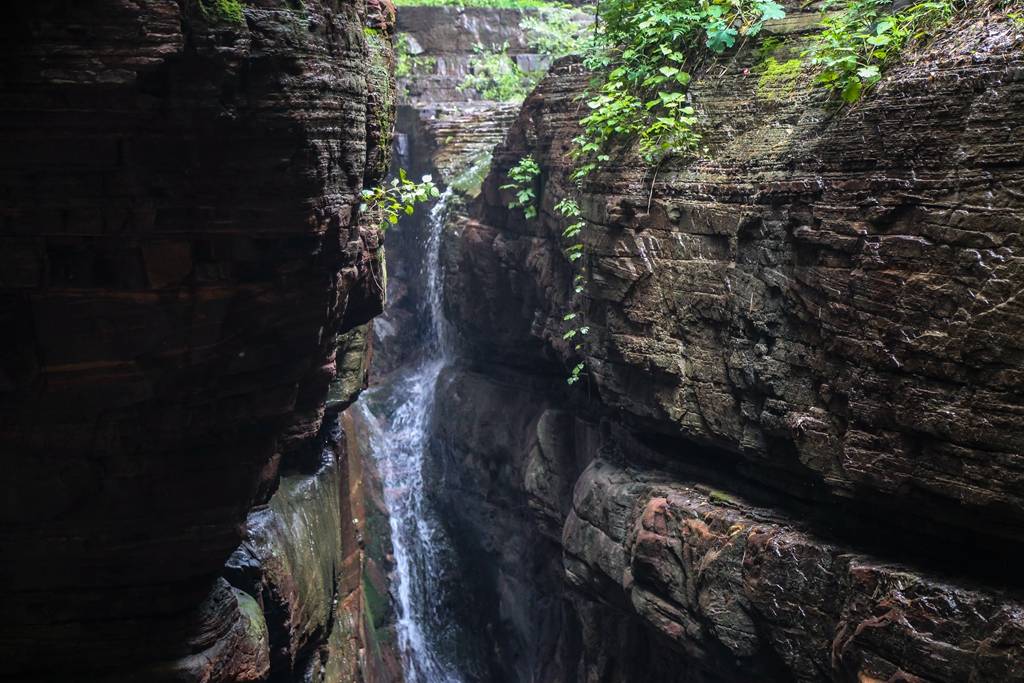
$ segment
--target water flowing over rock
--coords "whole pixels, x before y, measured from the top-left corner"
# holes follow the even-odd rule
[[[4,587],[0,681],[195,683],[816,683],[1024,683],[1024,317],[1024,31],[1001,2],[970,2],[933,40],[913,42],[860,103],[837,108],[804,71],[777,78],[762,69],[767,55],[797,58],[820,21],[822,4],[785,0],[787,17],[694,69],[687,96],[698,110],[701,151],[648,167],[626,143],[580,185],[568,177],[589,75],[578,57],[551,62],[524,33],[523,19],[552,9],[444,6],[399,7],[380,0],[32,0],[11,5],[0,27],[0,578]],[[478,45],[504,48],[521,69],[552,69],[525,102],[496,102],[463,85]],[[413,180],[431,173],[444,195],[388,232],[386,270],[380,210],[361,207],[361,194],[401,166]],[[508,171],[528,153],[539,163],[536,219],[509,207]],[[556,204],[577,197],[585,222],[580,293]],[[572,310],[589,332],[566,336]],[[580,360],[582,381],[565,382]]]
[[[447,190],[431,211],[425,248],[427,320],[420,343],[421,357],[408,367],[397,371],[388,382],[368,393],[360,404],[364,421],[370,426],[372,437],[370,443],[382,473],[395,556],[396,590],[399,613],[397,622],[399,642],[406,680],[412,683],[458,683],[461,679],[457,654],[459,619],[446,608],[446,594],[456,587],[444,568],[452,562],[450,541],[427,490],[429,444],[433,425],[436,388],[440,373],[449,360],[450,349],[441,307],[441,271],[438,265],[440,238],[451,192]]]
[[[425,8],[399,12],[397,41],[411,47],[412,55],[398,80],[399,96],[397,162],[415,177],[427,172],[448,188],[443,201],[427,221],[405,220],[389,235],[389,306],[377,330],[377,370],[389,373],[361,402],[381,425],[378,451],[386,481],[390,472],[395,484],[390,495],[398,556],[401,536],[407,538],[408,556],[397,563],[398,597],[405,613],[407,634],[409,656],[406,681],[504,681],[518,671],[527,676],[537,667],[550,667],[541,680],[563,680],[556,664],[548,664],[548,653],[536,655],[557,628],[535,628],[553,605],[552,601],[528,606],[536,592],[528,575],[508,584],[501,605],[489,590],[495,571],[483,546],[501,548],[509,563],[532,566],[534,556],[549,565],[551,579],[557,583],[555,552],[536,553],[529,529],[488,515],[490,494],[501,496],[500,487],[477,488],[466,478],[458,444],[451,443],[448,436],[457,432],[448,421],[462,418],[453,407],[476,398],[493,403],[494,397],[472,393],[458,348],[459,329],[448,329],[442,313],[448,233],[478,194],[490,164],[492,149],[505,137],[520,104],[482,100],[474,90],[460,87],[477,42],[494,45],[508,43],[510,53],[539,67],[544,61],[529,51],[520,23],[532,11]],[[477,412],[480,440],[498,440],[504,415],[481,421]],[[413,533],[424,526],[429,533]],[[463,32],[456,41],[450,33]]]

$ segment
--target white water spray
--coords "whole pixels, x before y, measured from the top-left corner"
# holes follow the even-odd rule
[[[396,567],[395,578],[399,613],[397,625],[406,683],[461,683],[462,679],[451,662],[437,650],[438,630],[444,629],[446,619],[439,609],[445,590],[441,577],[449,545],[424,490],[424,462],[428,451],[437,380],[449,357],[448,338],[443,311],[443,278],[440,265],[441,236],[451,194],[450,188],[443,194],[430,213],[425,249],[427,327],[421,357],[387,386],[375,388],[359,404],[370,430],[371,445],[382,476],[389,513]],[[375,415],[369,408],[378,392],[385,392],[383,415]]]

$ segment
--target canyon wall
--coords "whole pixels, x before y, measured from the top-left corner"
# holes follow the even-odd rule
[[[698,71],[690,88],[706,151],[650,169],[623,148],[577,192],[568,177],[587,74],[575,60],[560,61],[527,102],[495,158],[474,215],[452,220],[445,245],[447,315],[462,335],[462,361],[444,377],[438,396],[444,416],[437,442],[444,496],[481,572],[478,600],[491,607],[495,640],[522,653],[511,680],[662,681],[1024,681],[1024,611],[1017,560],[1024,538],[1024,346],[1021,341],[1024,231],[1024,35],[1008,18],[975,5],[927,46],[910,49],[860,104],[838,108],[802,73],[780,77],[764,67],[797,58],[819,15],[788,2],[789,17],[767,28],[782,43],[769,53],[752,43]],[[555,203],[579,195],[585,219],[585,292],[576,304]],[[541,163],[536,221],[507,208],[506,172],[527,153]],[[562,317],[577,309],[586,323],[584,379],[573,389],[564,383],[576,358]]]
[[[462,355],[454,348],[438,381],[439,398],[432,401],[432,432],[423,472],[431,508],[453,549],[429,569],[441,576],[446,590],[430,595],[434,619],[427,617],[424,625],[432,631],[438,656],[456,665],[463,680],[497,682],[509,680],[569,681],[561,637],[574,629],[562,629],[560,553],[556,544],[536,539],[514,463],[526,456],[529,443],[516,440],[530,421],[533,407],[520,402],[504,406],[486,379],[467,372]],[[525,70],[544,69],[549,61],[531,46],[522,21],[540,16],[537,10],[434,7],[402,8],[397,19],[398,99],[396,162],[416,178],[428,172],[447,189],[441,208],[450,226],[465,217],[480,193],[494,147],[504,139],[522,103],[491,100],[465,84],[478,44],[491,49],[507,45],[510,56]],[[382,383],[401,386],[403,372],[419,363],[433,310],[427,297],[429,212],[419,212],[389,232],[389,307],[375,328],[376,366]],[[469,431],[487,465],[460,456]],[[438,613],[455,623],[435,624]]]
[[[3,680],[341,681],[398,679],[386,575],[390,551],[376,482],[346,409],[365,384],[370,320],[383,309],[382,252],[376,217],[358,215],[360,190],[381,181],[389,165],[394,92],[391,40],[394,10],[385,4],[320,0],[77,2],[49,0],[7,7],[0,31],[0,439],[4,467],[0,575],[5,589],[0,648]]]
[[[461,87],[470,69],[477,45],[490,48],[508,45],[508,53],[525,67],[542,65],[543,59],[526,44],[520,23],[530,10],[417,6],[400,8],[396,22],[396,137],[394,167],[405,169],[414,180],[429,173],[440,186],[452,188],[451,205],[457,211],[480,192],[480,185],[490,166],[492,149],[502,141],[517,114],[521,103],[486,100],[474,89]],[[415,359],[420,350],[427,306],[424,237],[428,231],[429,211],[420,211],[402,220],[389,235],[388,308],[375,327],[378,354],[374,365],[381,376]]]

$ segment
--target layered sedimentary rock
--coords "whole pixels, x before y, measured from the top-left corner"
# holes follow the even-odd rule
[[[507,44],[509,54],[526,68],[543,68],[544,60],[527,45],[520,23],[530,10],[426,6],[401,8],[396,21],[397,68],[396,73],[397,118],[396,123],[395,166],[405,169],[414,180],[429,173],[440,187],[452,189],[449,206],[458,211],[467,198],[475,197],[490,165],[492,149],[503,140],[518,112],[520,103],[486,100],[473,88],[462,87],[478,48],[498,49]],[[390,260],[388,310],[375,327],[378,340],[377,368],[383,374],[412,359],[418,352],[426,302],[421,295],[425,291],[424,240],[429,212],[421,211],[401,222],[389,237]]]
[[[435,464],[434,489],[462,566],[460,614],[473,634],[481,634],[483,656],[490,667],[490,675],[479,680],[508,681],[572,681],[579,648],[575,615],[564,598],[560,539],[562,522],[571,502],[572,479],[559,478],[559,474],[585,467],[588,447],[597,443],[586,424],[578,423],[572,414],[557,407],[558,402],[545,384],[514,375],[500,377],[458,364],[447,369],[439,380],[434,442],[431,454]]]
[[[0,630],[1,678],[73,680],[326,680],[354,680],[377,664],[359,664],[360,607],[364,562],[357,536],[361,467],[345,444],[337,415],[365,383],[366,332],[352,332],[382,310],[381,246],[375,222],[358,216],[359,191],[381,179],[388,165],[392,116],[391,11],[375,3],[109,1],[100,3],[32,2],[8,8],[0,33],[0,215],[0,321],[0,441],[4,464],[2,522],[4,617]]]
[[[556,538],[539,544],[533,532],[518,466],[529,454],[529,442],[518,438],[531,419],[529,399],[546,400],[542,394],[523,395],[512,408],[491,392],[487,378],[468,372],[455,358],[445,357],[456,364],[442,371],[438,384],[440,399],[432,402],[433,433],[424,474],[432,512],[438,511],[445,538],[455,551],[439,553],[430,569],[448,589],[430,594],[431,612],[422,622],[440,657],[455,664],[465,680],[498,681],[517,679],[568,680],[560,657],[563,618],[570,616],[560,608],[561,562]],[[426,296],[430,220],[464,215],[486,176],[493,148],[503,140],[519,109],[519,103],[491,101],[463,84],[479,44],[492,49],[507,44],[509,53],[525,69],[543,68],[547,62],[530,47],[520,22],[537,10],[430,7],[401,8],[398,16],[398,113],[396,162],[414,177],[429,173],[446,191],[442,207],[404,219],[389,235],[389,308],[375,326],[378,374],[396,369],[386,383],[417,364],[432,312]],[[473,451],[486,455],[476,460],[460,459],[460,454]],[[374,409],[385,419],[389,410]]]
[[[495,513],[559,541],[570,606],[561,636],[568,669],[588,680],[928,680],[1024,680],[1024,609],[1012,560],[1024,539],[1024,398],[1021,393],[1024,206],[1023,34],[1004,15],[967,13],[926,47],[909,50],[861,104],[838,109],[803,75],[776,77],[754,44],[696,74],[690,89],[707,152],[649,170],[624,148],[577,193],[567,177],[586,74],[577,62],[561,62],[528,100],[486,179],[478,217],[453,224],[447,246],[448,310],[481,383],[516,413],[510,455],[473,437],[481,399],[462,403],[465,414],[449,416],[450,464],[459,463],[482,490],[500,483]],[[577,305],[555,203],[578,195],[586,222],[585,293]],[[505,173],[528,152],[541,162],[538,221],[506,209]],[[583,350],[586,371],[581,390],[567,398],[563,380],[575,360],[562,316],[578,309],[590,328]],[[788,21],[769,29],[785,39],[771,56],[780,64],[796,57],[817,16],[791,3]],[[491,565],[515,572],[495,543]],[[453,381],[449,400],[456,404],[466,389]]]

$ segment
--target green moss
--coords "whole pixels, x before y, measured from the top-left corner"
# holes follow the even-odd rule
[[[456,191],[470,197],[476,197],[480,192],[482,183],[490,169],[492,156],[490,150],[484,150],[473,157],[469,165],[452,180],[451,187]]]
[[[756,92],[758,97],[767,101],[782,101],[790,98],[800,82],[803,71],[803,62],[799,59],[792,59],[782,62],[772,56],[768,56],[757,66],[761,74],[757,86]]]
[[[738,499],[720,490],[711,488],[713,489],[709,489],[708,495],[711,501],[719,503],[724,503],[734,505],[739,505],[740,503]]]
[[[776,36],[770,36],[763,39],[757,48],[755,52],[759,60],[765,60],[776,53],[783,44],[783,40]]]
[[[384,626],[376,629],[371,622],[371,618],[368,613],[364,613],[363,618],[366,641],[365,646],[373,653],[376,658],[380,658],[385,648],[389,648],[394,640],[395,633],[393,626]]]
[[[240,0],[199,0],[199,9],[204,18],[209,21],[243,24],[245,21],[243,10],[243,6]]]
[[[390,154],[384,152],[391,149],[394,121],[394,109],[393,104],[395,96],[391,74],[392,47],[390,41],[385,34],[374,28],[364,27],[363,31],[367,46],[368,57],[367,72],[367,81],[370,92],[378,94],[378,102],[374,110],[376,118],[375,122],[380,132],[381,139],[378,148],[382,153],[373,168],[375,174],[382,176],[386,173]]]
[[[391,552],[390,527],[389,521],[385,514],[377,507],[367,494],[365,505],[365,518],[364,537],[366,541],[365,551],[368,558],[379,566],[384,566],[386,556]]]
[[[247,620],[247,637],[251,643],[258,644],[268,642],[268,630],[263,612],[256,600],[246,593],[238,589],[234,589],[235,596],[240,610]]]
[[[364,573],[362,581],[363,593],[364,600],[367,612],[370,617],[370,622],[375,630],[379,628],[385,624],[389,608],[388,598],[379,592],[367,575]]]

